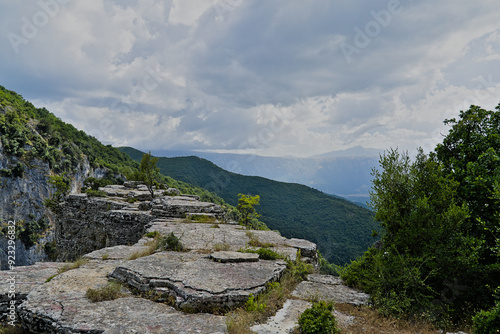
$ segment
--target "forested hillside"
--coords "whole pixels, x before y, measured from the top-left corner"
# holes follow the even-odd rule
[[[208,161],[197,157],[182,157],[178,158],[160,158],[158,165],[162,173],[172,177],[207,189],[217,194],[231,205],[236,205],[239,193],[260,196],[260,205],[257,209],[262,215],[261,220],[267,224],[269,228],[279,230],[285,237],[292,237],[303,238],[317,243],[323,256],[331,262],[338,264],[344,264],[362,254],[376,240],[371,236],[372,230],[378,229],[371,212],[348,201],[328,195],[309,187],[303,185],[279,182],[259,177],[245,176],[225,171]],[[133,159],[139,161],[143,153],[132,148],[119,148],[123,152],[129,154]]]

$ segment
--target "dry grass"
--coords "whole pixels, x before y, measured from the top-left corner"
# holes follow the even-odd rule
[[[58,274],[64,273],[64,272],[78,268],[83,265],[89,262],[89,259],[87,258],[80,258],[78,259],[72,263],[67,263],[58,269]]]
[[[126,296],[126,294],[121,291],[122,287],[120,283],[115,281],[111,281],[105,286],[95,289],[88,289],[86,293],[86,297],[92,302],[99,302],[103,301],[112,300]]]
[[[250,238],[250,240],[246,243],[250,246],[260,248],[268,248],[273,247],[276,245],[269,243],[264,243],[260,241],[254,233],[250,231],[246,231],[246,236]]]
[[[148,246],[148,248],[134,253],[127,258],[127,260],[135,260],[135,259],[151,255],[159,248],[159,244],[161,239],[161,235],[157,234],[153,239],[145,243],[145,246]]]
[[[230,249],[230,245],[226,243],[217,243],[215,244],[214,245],[214,251],[228,251]]]
[[[412,322],[383,316],[373,308],[365,306],[356,306],[348,304],[337,304],[335,307],[336,310],[344,314],[351,315],[355,317],[354,323],[349,325],[347,328],[342,328],[341,334],[356,334],[361,333],[384,334],[435,334],[439,333],[431,324],[423,322]]]

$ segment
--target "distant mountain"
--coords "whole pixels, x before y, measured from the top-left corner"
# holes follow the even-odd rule
[[[257,209],[262,215],[261,219],[272,229],[278,230],[286,237],[293,237],[306,239],[317,243],[321,252],[328,260],[337,264],[342,264],[346,263],[362,254],[375,241],[371,236],[372,230],[378,230],[378,224],[374,221],[372,212],[346,200],[326,194],[310,187],[298,184],[278,182],[261,177],[243,175],[226,171],[207,160],[193,156],[188,157],[160,158],[158,165],[162,173],[174,178],[206,189],[215,193],[232,205],[237,205],[237,197],[239,193],[255,195],[261,195],[260,205]],[[119,148],[122,152],[126,153],[133,159],[137,161],[141,159],[143,152],[130,148]],[[262,160],[272,166],[272,159]],[[290,164],[295,160],[290,159]]]
[[[170,151],[158,150],[152,151],[153,155],[168,157],[197,156],[208,160],[227,171],[250,176],[259,176],[278,181],[303,184],[317,189],[323,192],[343,197],[351,201],[365,205],[369,198],[369,191],[371,187],[371,168],[378,166],[379,151],[374,149],[366,149],[359,146],[348,150],[331,152],[307,158],[281,157],[268,157],[252,155],[183,151]]]

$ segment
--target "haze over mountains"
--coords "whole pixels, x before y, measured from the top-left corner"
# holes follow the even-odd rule
[[[220,153],[193,151],[183,151],[153,150],[152,154],[165,157],[197,156],[208,160],[227,171],[250,176],[259,176],[278,181],[303,184],[314,188],[329,194],[333,194],[364,205],[369,199],[369,192],[371,185],[371,169],[378,166],[379,150],[365,148],[358,146],[346,150],[330,152],[305,158],[289,157],[272,157],[243,154]]]

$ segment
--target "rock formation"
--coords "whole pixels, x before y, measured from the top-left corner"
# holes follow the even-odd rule
[[[222,207],[210,203],[204,203],[193,197],[178,195],[173,189],[168,192],[177,196],[163,196],[150,200],[138,184],[127,184],[123,186],[109,186],[100,189],[111,196],[103,198],[90,198],[85,195],[68,195],[57,216],[56,239],[62,259],[82,256],[88,261],[76,269],[61,272],[62,263],[40,263],[30,267],[16,268],[15,279],[17,316],[23,327],[35,333],[223,333],[227,331],[224,313],[244,305],[251,295],[257,296],[265,291],[269,283],[280,280],[287,264],[282,260],[261,260],[257,254],[237,251],[257,249],[256,245],[265,245],[277,253],[294,260],[300,251],[302,260],[317,265],[317,250],[315,244],[305,240],[284,238],[274,231],[248,231],[241,226],[224,223]],[[301,312],[311,305],[309,299],[318,294],[343,302],[366,303],[367,296],[345,287],[336,279],[319,275],[310,275],[308,281],[302,282],[280,311],[266,323],[251,328],[257,333],[285,333],[294,328]],[[112,279],[122,284],[120,298],[99,302],[92,302],[86,297],[87,290],[104,288]],[[153,236],[165,236],[175,235],[183,246],[183,251],[152,250]],[[2,271],[0,275],[1,310],[5,318],[10,300],[8,279],[11,272]],[[205,223],[188,218],[179,218],[179,214],[186,217],[203,215]]]

